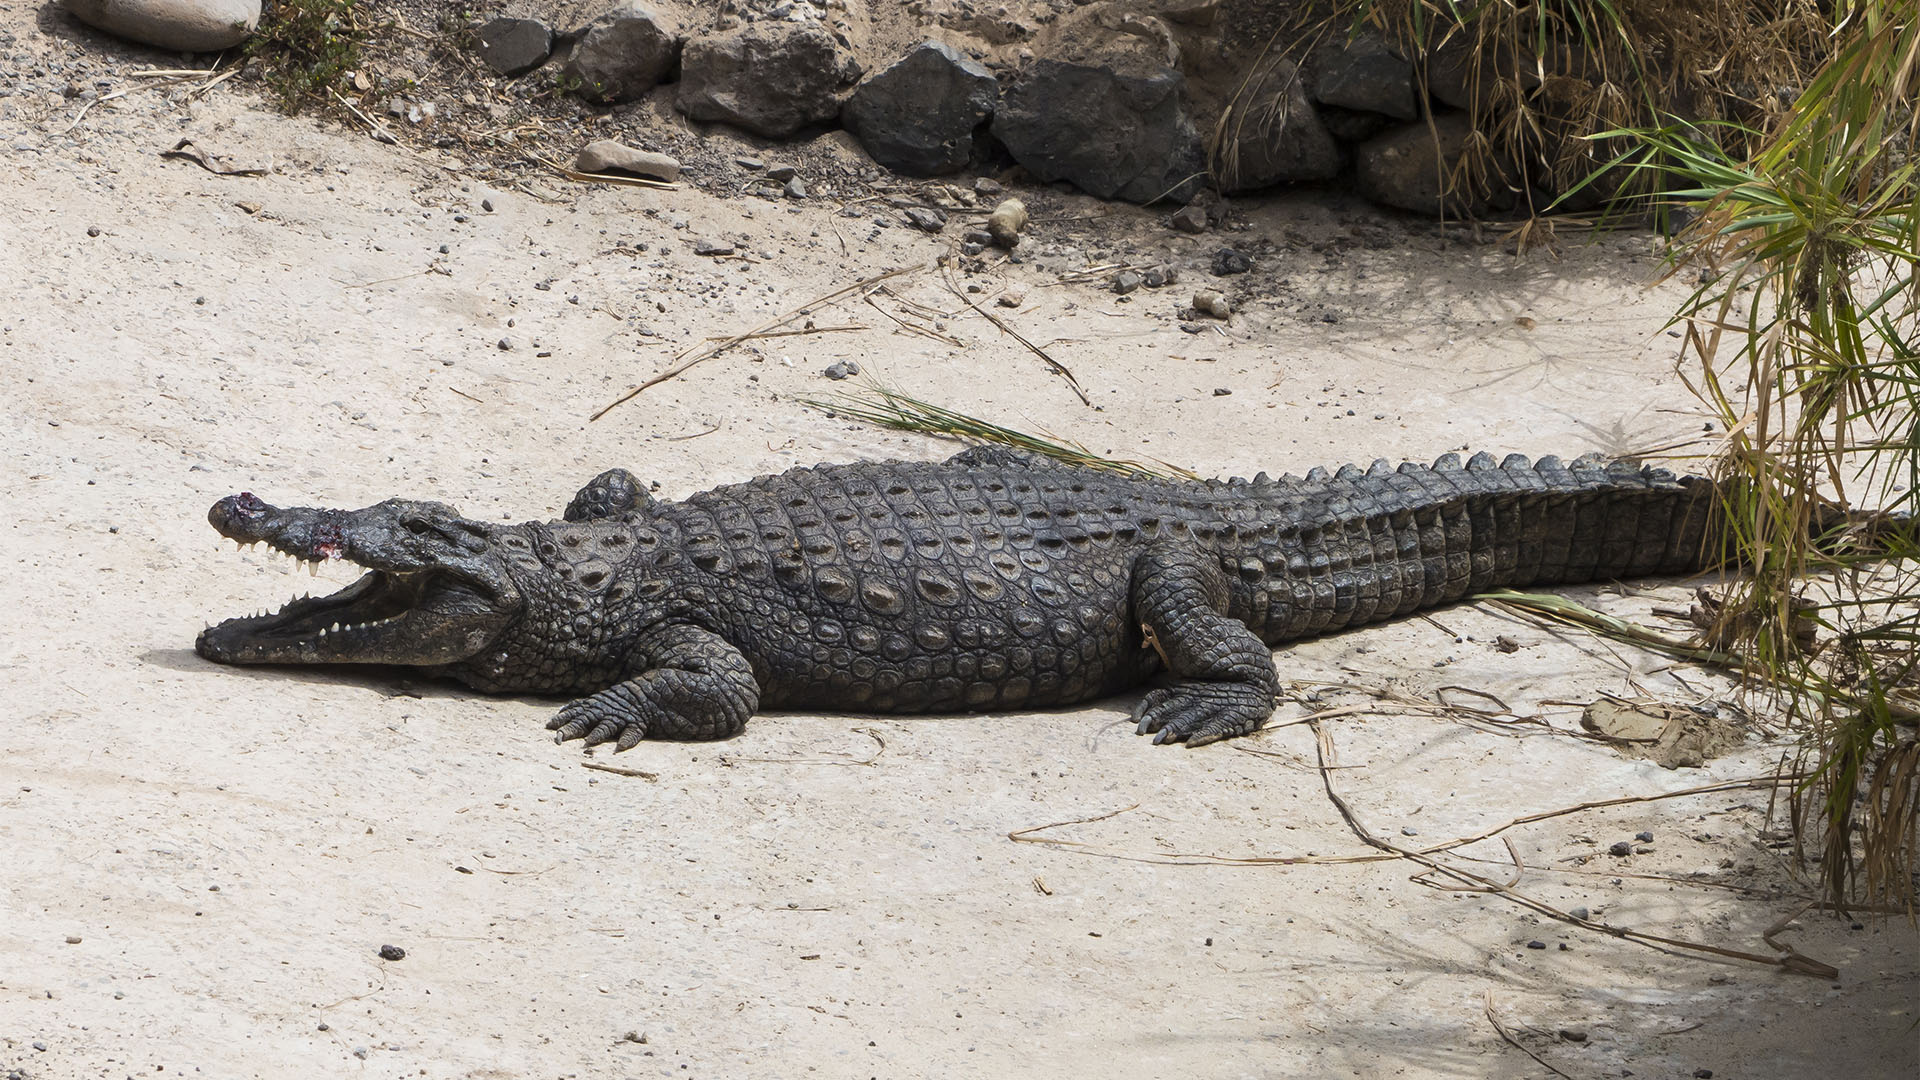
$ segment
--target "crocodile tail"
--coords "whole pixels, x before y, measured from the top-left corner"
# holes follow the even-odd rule
[[[1516,454],[1499,461],[1483,452],[1464,462],[1451,453],[1429,465],[1376,463],[1364,472],[1348,467],[1328,479],[1330,494],[1344,488],[1349,538],[1364,515],[1376,563],[1388,554],[1381,541],[1389,540],[1402,583],[1399,611],[1448,602],[1483,589],[1687,573],[1722,561],[1717,490],[1711,480],[1587,456],[1566,464],[1552,455],[1533,461]]]

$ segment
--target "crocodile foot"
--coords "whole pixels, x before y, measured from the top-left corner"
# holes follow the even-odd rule
[[[1154,743],[1185,742],[1191,747],[1251,733],[1263,726],[1273,709],[1271,698],[1256,687],[1236,682],[1191,682],[1147,692],[1133,712],[1139,734],[1155,734]]]
[[[588,748],[615,741],[617,750],[627,750],[644,740],[648,731],[645,702],[623,685],[568,703],[547,723],[547,729],[556,732],[555,742],[581,739]]]

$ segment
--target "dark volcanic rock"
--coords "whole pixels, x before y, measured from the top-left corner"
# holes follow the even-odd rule
[[[993,114],[999,96],[997,81],[985,67],[964,57],[946,44],[928,41],[914,48],[902,59],[859,85],[842,110],[842,121],[876,162],[908,175],[929,176],[963,169],[973,157],[973,132]]]
[[[681,44],[674,28],[640,3],[628,3],[592,21],[581,34],[566,65],[566,75],[578,82],[581,95],[602,102],[623,102],[638,98],[664,79],[671,72]]]
[[[1510,201],[1508,186],[1514,171],[1496,164],[1486,182],[1477,188],[1444,193],[1443,176],[1453,173],[1473,131],[1466,113],[1452,113],[1433,117],[1431,132],[1425,122],[1415,122],[1379,135],[1360,146],[1355,153],[1355,184],[1362,195],[1378,203],[1411,211],[1456,214],[1480,213]]]
[[[478,51],[483,61],[498,74],[516,76],[532,70],[546,62],[552,50],[552,35],[548,25],[536,19],[500,17],[485,23],[476,33]]]
[[[1322,104],[1317,109],[1320,119],[1330,134],[1337,140],[1348,143],[1364,142],[1387,128],[1397,126],[1400,122],[1388,116],[1374,112],[1354,110]]]
[[[1210,269],[1214,276],[1227,276],[1249,272],[1253,266],[1253,261],[1249,256],[1239,250],[1228,247],[1224,247],[1217,250],[1211,258]]]
[[[1345,43],[1337,42],[1324,46],[1315,53],[1309,70],[1310,96],[1318,104],[1365,112],[1378,113],[1401,120],[1412,120],[1419,116],[1412,65],[1378,36],[1367,34]]]
[[[1042,182],[1066,180],[1092,195],[1144,203],[1165,196],[1184,203],[1197,191],[1205,166],[1201,139],[1190,116],[1184,78],[1172,69],[1158,68],[1135,74],[1104,67],[1042,58],[1026,68],[1004,93],[991,128],[1016,161]]]
[[[1228,192],[1252,190],[1287,182],[1327,180],[1338,174],[1343,164],[1342,152],[1308,98],[1298,67],[1292,61],[1278,60],[1246,84],[1234,99],[1228,147],[1219,164],[1221,188]]]
[[[760,22],[690,41],[684,51],[676,107],[693,121],[728,123],[767,137],[784,137],[802,128],[834,119],[841,110],[841,90],[857,76],[857,66],[827,30],[814,23]]]

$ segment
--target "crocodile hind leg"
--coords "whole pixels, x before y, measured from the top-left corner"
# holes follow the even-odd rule
[[[1184,741],[1193,746],[1250,733],[1261,728],[1275,708],[1279,682],[1270,649],[1243,624],[1225,614],[1229,586],[1218,560],[1176,543],[1157,543],[1140,556],[1133,571],[1132,603],[1149,645],[1157,650],[1174,684],[1147,692],[1134,713],[1139,734],[1155,733],[1155,743]]]
[[[738,734],[758,706],[760,690],[748,660],[737,648],[710,631],[689,625],[668,625],[649,630],[638,644],[639,658],[645,669],[640,675],[564,706],[546,727],[557,732],[556,742],[583,738],[587,747],[615,741],[617,750],[628,750],[644,739],[715,740]]]
[[[618,517],[648,507],[653,501],[645,485],[626,469],[615,468],[601,473],[578,491],[564,511],[563,518],[571,523]]]

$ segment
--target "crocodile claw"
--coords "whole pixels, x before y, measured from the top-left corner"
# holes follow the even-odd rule
[[[561,743],[578,739],[588,748],[611,742],[616,743],[616,751],[630,749],[645,738],[646,726],[643,720],[617,700],[607,699],[603,693],[570,702],[547,722],[547,729],[556,732],[555,741]]]
[[[1253,688],[1238,683],[1188,683],[1148,692],[1134,710],[1137,735],[1153,734],[1155,745],[1181,741],[1193,747],[1259,730],[1273,709]]]

